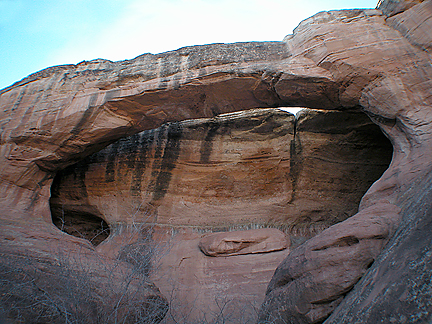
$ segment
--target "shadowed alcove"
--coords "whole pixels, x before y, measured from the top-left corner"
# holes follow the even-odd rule
[[[108,232],[104,218],[111,228],[111,236],[97,248],[103,253],[122,256],[124,260],[137,260],[137,254],[126,259],[123,251],[151,248],[151,255],[161,253],[157,241],[163,246],[163,258],[158,260],[153,272],[146,272],[166,296],[171,296],[171,315],[178,319],[188,312],[189,320],[196,320],[205,312],[214,311],[222,295],[228,313],[247,317],[249,321],[256,317],[256,308],[263,296],[255,294],[257,290],[264,292],[275,268],[292,249],[324,229],[355,214],[362,196],[387,168],[392,158],[392,145],[367,115],[359,111],[345,111],[303,109],[294,115],[280,109],[266,108],[223,114],[215,117],[171,123],[121,139],[58,173],[53,182],[50,201],[53,220],[56,226],[70,234],[88,239],[101,232],[94,244],[100,244]],[[259,229],[267,227],[276,228],[283,231],[291,245],[288,249],[276,252],[221,258],[211,262],[197,249],[200,238],[213,232],[224,233],[238,230]],[[140,229],[151,228],[154,239],[133,241],[136,234],[123,234],[138,225]],[[239,282],[237,272],[252,277],[255,284],[252,292],[249,287],[249,280]],[[143,256],[143,264],[148,264],[148,253]],[[245,314],[237,314],[239,309],[243,309]],[[222,288],[224,282],[229,288]]]
[[[291,234],[312,235],[356,213],[361,197],[386,169],[391,161],[392,146],[376,125],[363,113],[304,109],[295,115],[277,109],[256,109],[237,113],[224,114],[214,118],[193,120],[166,124],[157,129],[142,132],[120,140],[58,173],[52,187],[51,207],[54,223],[73,235],[89,238],[95,236],[106,238],[106,221],[111,225],[119,223],[155,223],[159,225],[208,227],[219,230],[238,227],[269,226],[278,227]],[[157,219],[148,219],[141,214],[150,207],[157,210]],[[81,229],[70,230],[74,218]]]

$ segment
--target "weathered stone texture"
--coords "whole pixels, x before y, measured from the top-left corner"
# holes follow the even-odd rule
[[[2,263],[9,274],[8,262],[19,255],[29,259],[32,269],[37,268],[34,283],[55,293],[57,286],[43,285],[48,281],[59,282],[60,274],[56,272],[59,256],[66,254],[69,261],[83,258],[84,265],[91,267],[95,283],[100,282],[93,300],[108,294],[110,302],[118,300],[119,286],[112,291],[105,279],[136,270],[130,262],[114,259],[100,244],[97,250],[87,241],[62,233],[52,224],[49,205],[51,183],[56,173],[124,137],[171,123],[193,118],[211,118],[219,114],[261,107],[302,106],[311,108],[347,111],[363,111],[379,126],[394,146],[391,165],[363,196],[358,214],[327,229],[293,251],[281,265],[270,285],[260,315],[262,321],[274,316],[293,322],[305,323],[323,320],[333,312],[327,322],[348,323],[360,318],[363,323],[375,323],[380,313],[385,321],[431,321],[427,273],[431,270],[429,250],[430,188],[432,128],[432,62],[430,52],[431,1],[404,1],[382,0],[378,9],[323,12],[305,20],[283,42],[220,44],[192,47],[156,55],[146,54],[133,60],[118,62],[100,60],[46,69],[0,91],[0,166],[0,230]],[[166,312],[166,301],[141,273],[146,289],[138,291],[140,298],[160,301],[155,322]],[[27,292],[14,290],[16,299],[23,298]],[[103,265],[117,263],[113,274]],[[18,262],[13,268],[24,270],[28,264]],[[310,142],[320,137],[310,131]],[[74,266],[73,271],[84,273],[83,267]],[[175,138],[176,129],[165,135]],[[64,288],[62,292],[74,294],[74,290]],[[131,292],[124,295],[133,300],[135,295]],[[409,285],[416,280],[424,285]],[[296,265],[295,274],[291,273],[292,265]],[[143,309],[151,309],[150,302]],[[296,256],[304,261],[298,264]],[[197,247],[198,238],[192,243]]]
[[[405,267],[401,273],[393,277],[388,272],[380,273],[381,260],[373,264],[366,262],[352,265],[344,271],[340,281],[331,283],[329,291],[322,286],[333,281],[332,266],[344,268],[352,257],[351,253],[368,257],[371,262],[377,258],[382,249],[371,249],[363,244],[362,233],[370,233],[375,225],[369,218],[377,214],[376,207],[381,205],[380,218],[388,220],[383,225],[387,234],[377,236],[378,241],[372,245],[384,247],[402,220],[404,224],[418,221],[424,217],[421,212],[429,203],[423,194],[414,199],[414,192],[425,187],[430,168],[428,149],[431,137],[430,110],[432,103],[430,82],[432,74],[431,60],[426,46],[417,46],[428,39],[421,36],[426,19],[413,20],[412,18],[427,14],[428,0],[415,6],[407,5],[408,11],[390,18],[381,15],[379,11],[349,11],[321,13],[303,22],[287,40],[293,51],[310,58],[329,71],[342,82],[340,97],[359,102],[365,110],[381,127],[393,143],[394,151],[391,166],[363,197],[359,213],[353,217],[358,223],[357,228],[359,232],[351,237],[347,237],[345,252],[339,254],[339,245],[328,245],[325,253],[341,256],[339,261],[333,260],[331,268],[319,271],[323,277],[303,276],[287,280],[281,278],[290,278],[289,271],[284,273],[285,266],[298,265],[295,273],[307,273],[327,258],[318,255],[310,244],[318,240],[332,241],[331,230],[340,230],[349,234],[350,219],[337,225],[313,238],[298,250],[304,259],[300,264],[296,260],[297,253],[290,254],[278,270],[273,280],[277,285],[271,284],[261,314],[261,321],[272,318],[277,322],[290,321],[301,323],[310,323],[323,320],[333,312],[328,322],[341,323],[350,323],[359,319],[363,323],[375,323],[378,319],[386,321],[407,318],[406,311],[414,315],[416,307],[428,294],[419,294],[419,300],[410,297],[410,302],[404,302],[403,289],[393,294],[388,289],[394,285],[406,286],[398,280],[403,276],[417,277],[416,268]],[[408,211],[404,201],[404,192],[410,192],[418,207],[416,218]],[[428,250],[428,243],[418,241],[409,243],[414,237],[398,232],[397,237],[406,244]],[[377,303],[376,295],[390,297],[394,307],[385,306],[384,297]],[[356,283],[357,295],[349,293],[341,306],[337,307],[345,295]],[[400,33],[392,27],[412,26],[411,30]],[[430,317],[430,308],[423,307],[422,320]],[[365,272],[373,283],[359,280]],[[409,258],[415,264],[426,261],[421,257],[415,262],[416,255]],[[389,244],[389,250],[393,258],[398,257]],[[370,293],[363,289],[366,285],[375,291]],[[419,35],[410,36],[418,26]],[[403,306],[398,308],[395,301],[400,299]],[[384,1],[381,6],[391,6],[390,2]],[[382,309],[386,309],[382,318],[378,315]],[[367,22],[363,27],[354,28],[358,24]],[[399,217],[395,205],[402,209]],[[346,273],[354,275],[350,278],[345,278]],[[409,19],[402,24],[400,19]],[[413,41],[417,37],[423,41]],[[336,30],[345,30],[342,34]]]
[[[227,233],[217,233],[204,236],[199,243],[200,250],[206,255],[215,257],[220,256],[231,256],[245,254],[263,253],[277,251],[286,249],[289,245],[289,241],[284,233],[276,229],[266,228],[265,229],[238,231],[234,231]]]
[[[361,198],[370,186],[384,172],[391,160],[392,148],[388,141],[365,114],[356,112],[322,111],[304,110],[296,121],[292,115],[277,109],[263,109],[223,115],[213,118],[166,124],[156,130],[146,131],[121,140],[94,154],[81,162],[58,173],[52,188],[51,207],[54,218],[67,217],[70,212],[76,217],[79,212],[90,214],[103,218],[111,225],[118,223],[156,223],[160,225],[183,226],[195,226],[214,229],[233,226],[262,225],[280,226],[302,234],[321,230],[356,213]],[[148,218],[155,213],[157,218]]]
[[[54,184],[51,204],[57,216],[63,210],[85,209],[96,210],[109,224],[138,222],[143,223],[154,223],[176,226],[227,227],[232,225],[265,224],[274,213],[275,205],[284,201],[291,191],[289,177],[290,144],[294,133],[294,116],[279,110],[269,109],[222,115],[213,118],[166,124],[156,130],[146,131],[122,140],[91,156],[76,166],[71,166],[58,175]],[[156,211],[157,218],[146,219],[148,211]]]
[[[177,305],[173,311],[178,318],[180,310],[187,313],[190,321],[197,321],[203,316],[209,316],[217,310],[217,298],[223,295],[233,313],[241,305],[262,303],[266,285],[276,265],[289,251],[263,256],[255,254],[283,250],[288,247],[289,235],[295,241],[302,240],[356,213],[361,198],[372,183],[385,171],[391,158],[392,149],[387,139],[364,113],[354,112],[304,110],[297,117],[277,109],[257,109],[242,112],[220,115],[210,119],[202,119],[166,124],[156,130],[146,131],[121,140],[58,173],[52,188],[51,207],[54,223],[68,233],[90,239],[102,254],[117,255],[122,246],[133,241],[130,231],[115,230],[131,224],[154,224],[181,234],[165,234],[162,241],[175,242],[173,249],[169,249],[152,277],[165,295],[171,296],[175,288],[177,300],[171,301]],[[104,218],[112,228],[110,236],[100,245],[100,240],[106,238],[93,228]],[[232,258],[209,262],[197,248],[209,256],[235,256],[249,254],[250,258]],[[237,276],[251,277],[250,270],[258,262],[267,263],[255,268],[254,285],[249,286]],[[230,232],[229,229],[253,228],[269,226],[281,227],[288,235],[275,228],[266,228]],[[176,270],[179,263],[194,270],[183,272]],[[201,300],[191,299],[188,295],[206,299],[206,307]],[[237,293],[246,289],[248,293],[245,297]],[[223,278],[227,284],[216,283]],[[218,231],[213,234],[201,234],[207,232]],[[162,280],[169,277],[169,284]]]

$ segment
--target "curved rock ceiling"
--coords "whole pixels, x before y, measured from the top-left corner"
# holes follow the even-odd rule
[[[430,23],[432,14],[432,1],[399,1],[383,0],[378,10],[354,10],[323,12],[305,20],[283,42],[220,44],[185,48],[157,55],[145,54],[133,60],[117,62],[98,60],[67,66],[52,67],[34,74],[0,91],[2,169],[0,183],[2,273],[15,274],[6,280],[12,284],[32,272],[26,295],[36,292],[41,300],[45,289],[88,296],[87,306],[100,301],[107,307],[124,288],[119,283],[121,274],[142,270],[120,263],[109,271],[103,266],[96,268],[94,260],[103,260],[99,264],[112,265],[112,261],[95,250],[88,242],[64,234],[52,225],[49,204],[51,182],[56,173],[119,139],[166,123],[261,107],[295,106],[346,111],[364,111],[381,129],[394,146],[391,165],[363,197],[356,215],[323,231],[290,253],[275,272],[260,312],[260,321],[311,323],[327,319],[326,323],[350,323],[354,319],[366,323],[375,323],[379,317],[400,323],[407,314],[419,322],[430,321],[430,276],[431,266],[429,250],[431,184],[431,140],[432,72]],[[137,294],[127,294],[106,323],[127,312],[133,319],[151,309],[153,322],[160,320],[167,310],[166,300],[147,279],[139,282],[129,281]],[[99,282],[87,295],[70,289],[59,280],[65,267],[78,275],[90,270],[98,279],[80,286],[91,287]],[[28,303],[21,292],[8,290],[16,303]],[[91,310],[82,308],[83,315]],[[53,311],[52,318],[60,314]],[[14,314],[25,317],[30,314]]]

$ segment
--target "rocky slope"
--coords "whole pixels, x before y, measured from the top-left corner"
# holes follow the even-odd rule
[[[323,231],[290,253],[275,272],[260,312],[260,321],[311,323],[327,319],[327,323],[376,322],[380,320],[391,322],[426,322],[431,320],[429,274],[431,266],[427,234],[430,230],[431,125],[432,87],[431,33],[432,1],[408,0],[400,1],[382,0],[377,10],[354,10],[323,12],[303,21],[283,42],[205,45],[156,55],[147,54],[130,61],[114,62],[100,60],[46,69],[0,91],[1,136],[0,225],[2,277],[7,283],[4,303],[16,318],[59,318],[74,305],[93,305],[103,303],[111,315],[105,322],[151,315],[152,321],[158,321],[166,313],[166,301],[155,287],[148,282],[146,269],[130,261],[128,252],[117,259],[96,249],[87,241],[61,232],[52,224],[49,204],[51,185],[55,174],[121,138],[158,127],[165,123],[260,107],[294,106],[345,111],[364,111],[381,129],[394,145],[391,165],[363,197],[357,214]],[[65,278],[79,278],[88,273],[92,274],[90,283],[66,282]],[[95,318],[94,307],[78,308],[74,312]],[[68,287],[91,287],[84,302],[77,302],[83,290]],[[62,305],[56,294],[74,301]],[[26,281],[29,291],[13,288]],[[37,308],[24,308],[36,300]],[[64,276],[66,270],[73,271],[74,276]],[[36,296],[33,301],[25,297]]]

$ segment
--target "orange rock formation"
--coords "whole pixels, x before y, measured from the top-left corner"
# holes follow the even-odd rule
[[[1,134],[0,221],[2,292],[2,312],[18,321],[37,318],[41,321],[64,321],[64,314],[73,314],[78,318],[98,318],[107,323],[122,320],[159,322],[168,311],[167,300],[149,280],[149,263],[134,261],[133,256],[146,257],[150,244],[145,230],[136,235],[130,231],[138,225],[126,220],[126,226],[111,229],[113,239],[123,237],[117,244],[118,258],[103,248],[104,242],[95,248],[89,241],[63,233],[52,222],[49,202],[51,185],[56,174],[122,138],[169,123],[198,118],[212,118],[220,114],[256,108],[295,106],[353,113],[364,112],[382,131],[394,146],[390,166],[362,197],[358,213],[347,219],[356,210],[350,209],[345,216],[337,212],[331,223],[340,222],[320,232],[326,226],[317,228],[318,234],[292,251],[274,273],[259,315],[259,322],[336,323],[351,323],[354,319],[362,323],[418,321],[427,322],[432,319],[430,276],[431,187],[432,89],[431,38],[432,0],[382,0],[377,9],[322,12],[305,20],[283,42],[224,44],[191,47],[156,55],[146,54],[129,61],[114,62],[99,60],[49,68],[34,74],[0,91]],[[89,206],[103,207],[109,225],[116,217],[113,207],[94,197]],[[209,183],[220,192],[226,207],[229,196],[221,173],[220,183]],[[185,232],[180,234],[194,238],[189,243],[197,248],[201,234]],[[305,200],[312,185],[298,181],[287,184],[305,188]],[[293,169],[298,173],[316,171],[306,158],[303,169]],[[148,244],[123,246],[125,237]],[[310,142],[322,140],[328,135],[317,135],[310,131]],[[175,139],[176,129],[172,128],[164,135]],[[170,215],[167,206],[156,204],[165,215]],[[283,180],[269,185],[275,192]],[[176,151],[175,141],[168,142],[172,153]],[[321,118],[318,113],[310,118],[312,124]],[[248,190],[260,192],[260,183]],[[159,201],[157,191],[153,191],[151,199]],[[324,162],[330,163],[333,156],[325,156]],[[316,158],[320,153],[311,151],[309,156]],[[249,258],[250,254],[226,258]],[[122,213],[131,204],[127,203],[121,206]],[[158,193],[166,192],[162,184]],[[218,265],[220,269],[227,265],[223,262]],[[320,220],[312,217],[310,224]]]

